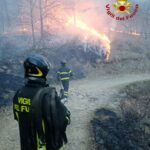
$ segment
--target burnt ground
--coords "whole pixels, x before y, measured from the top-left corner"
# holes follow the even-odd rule
[[[140,82],[132,84],[129,85],[122,89],[118,95],[122,95],[118,97],[121,101],[119,107],[120,111],[116,113],[116,112],[109,109],[101,108],[103,109],[98,109],[95,113],[95,118],[91,121],[94,133],[95,141],[97,146],[97,150],[149,150],[150,148],[150,81],[143,81],[145,82]]]
[[[1,92],[0,99],[0,109],[2,105],[3,106],[11,105],[11,100],[14,94],[14,90],[15,92],[18,88],[19,89],[20,86],[23,85],[23,78],[21,78],[21,77],[10,74],[5,74],[7,73],[0,72],[0,84],[1,82],[0,91]]]

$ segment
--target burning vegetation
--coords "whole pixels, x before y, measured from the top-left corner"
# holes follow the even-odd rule
[[[73,25],[77,28],[78,28],[85,40],[97,40],[97,42],[98,42],[101,47],[102,45],[102,50],[105,55],[106,62],[107,60],[108,62],[110,55],[110,43],[111,43],[109,39],[106,35],[99,32],[95,29],[91,27],[90,27],[84,22],[79,18],[77,16],[74,21],[74,18],[70,18],[67,20],[69,20],[67,24],[67,26]],[[90,39],[91,36],[94,39]]]
[[[116,30],[112,28],[111,27],[110,31],[118,33],[121,33],[135,36],[140,36],[141,34],[139,32],[135,31],[126,31],[120,30]]]
[[[74,0],[70,1],[64,0],[25,0],[21,1],[9,0],[1,0],[0,5],[2,13],[0,15],[1,22],[0,25],[0,36],[4,36],[13,39],[15,44],[18,45],[24,49],[36,49],[47,48],[51,49],[54,45],[58,45],[57,41],[59,41],[59,45],[63,45],[63,39],[69,42],[73,39],[72,37],[80,39],[83,44],[83,51],[88,52],[90,46],[90,51],[99,57],[104,62],[109,62],[112,52],[111,42],[115,40],[116,36],[120,33],[124,35],[141,36],[141,28],[136,17],[129,22],[125,22],[126,26],[121,22],[117,22],[109,17],[105,11],[105,6],[107,3],[106,1],[88,0],[84,0],[78,1]],[[138,16],[142,21],[140,14],[142,15],[144,13],[139,12]],[[14,35],[17,36],[14,41]]]

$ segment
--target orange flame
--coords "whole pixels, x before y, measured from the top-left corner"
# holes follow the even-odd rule
[[[29,30],[28,29],[24,27],[25,28],[22,28],[18,29],[18,32],[29,32]]]
[[[69,18],[67,24],[66,24],[67,26],[74,25],[78,28],[87,32],[94,36],[98,37],[98,38],[103,45],[106,50],[106,61],[108,61],[110,56],[111,51],[109,50],[111,49],[110,44],[111,43],[109,39],[106,35],[99,32],[95,29],[91,27],[90,27],[84,22],[79,18],[77,16],[75,21],[74,23],[74,18]]]
[[[129,31],[116,30],[112,28],[110,30],[114,32],[121,33],[123,33],[136,36],[140,36],[141,34],[135,31],[134,32],[132,31],[133,32]]]

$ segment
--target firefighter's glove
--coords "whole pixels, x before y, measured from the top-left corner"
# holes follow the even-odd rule
[[[66,116],[66,119],[67,125],[70,125],[71,121],[70,118]]]
[[[70,111],[67,111],[66,120],[68,125],[70,125],[71,121],[70,116],[71,115]]]

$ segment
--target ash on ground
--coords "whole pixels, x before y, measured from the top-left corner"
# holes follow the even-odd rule
[[[91,121],[94,133],[94,136],[97,147],[98,150],[150,150],[150,81],[144,81],[146,82],[132,84],[127,86],[122,90],[121,89],[120,96],[121,102],[119,107],[120,111],[119,115],[113,111],[112,110],[104,109],[105,108],[100,109],[95,112],[95,118]]]

